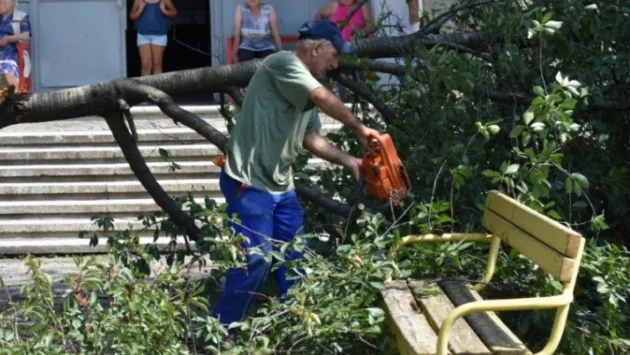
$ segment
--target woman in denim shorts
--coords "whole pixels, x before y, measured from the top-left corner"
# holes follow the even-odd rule
[[[162,73],[162,62],[167,42],[167,33],[171,25],[170,19],[178,13],[171,0],[134,0],[133,6],[130,12],[130,19],[135,21],[135,26],[137,33],[137,42],[141,63],[141,75],[143,76]]]

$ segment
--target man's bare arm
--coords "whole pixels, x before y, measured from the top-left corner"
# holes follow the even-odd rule
[[[343,124],[351,130],[365,148],[368,149],[368,137],[371,133],[378,136],[379,132],[366,126],[357,118],[353,114],[344,104],[341,100],[336,97],[333,93],[324,87],[320,87],[310,92],[309,99],[319,107],[322,111]]]
[[[361,159],[354,157],[331,144],[326,137],[322,136],[319,132],[310,132],[305,135],[303,141],[303,147],[315,155],[329,162],[341,165],[350,171],[354,179],[358,181],[360,173]]]
[[[355,133],[363,127],[365,127],[362,122],[357,119],[341,100],[336,97],[332,92],[324,87],[320,87],[310,92],[309,99],[324,112],[333,118],[345,125]]]
[[[315,155],[323,159],[333,163],[346,166],[349,155],[348,154],[340,150],[330,143],[327,138],[326,138],[317,132],[310,132],[305,135],[303,141],[303,147]]]

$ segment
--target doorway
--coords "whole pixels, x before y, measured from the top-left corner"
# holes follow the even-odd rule
[[[168,41],[163,60],[163,72],[168,72],[211,66],[211,48],[210,1],[195,0],[182,2],[174,1],[177,11],[177,15],[171,19],[172,27],[168,33]],[[126,37],[127,59],[127,77],[136,77],[140,75],[140,60],[137,48],[136,33],[133,22],[128,15],[133,4],[133,0],[127,0],[127,24]],[[186,95],[172,97],[180,104],[192,104],[196,105],[213,103],[212,95],[200,93],[196,95]]]

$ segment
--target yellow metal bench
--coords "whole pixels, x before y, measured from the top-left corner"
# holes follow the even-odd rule
[[[398,247],[421,242],[447,242],[466,241],[490,243],[490,248],[486,271],[481,281],[474,285],[456,281],[447,281],[432,283],[423,280],[411,281],[388,281],[380,293],[382,306],[387,315],[389,329],[395,335],[398,351],[402,354],[416,355],[473,354],[533,354],[494,312],[501,311],[544,309],[557,309],[547,345],[535,354],[553,354],[557,347],[563,334],[583,252],[585,241],[580,234],[522,204],[499,191],[490,191],[487,197],[483,225],[489,234],[461,234],[410,236],[404,237]],[[554,296],[493,300],[485,300],[477,293],[492,280],[498,253],[501,242],[506,243],[563,284],[563,293]]]

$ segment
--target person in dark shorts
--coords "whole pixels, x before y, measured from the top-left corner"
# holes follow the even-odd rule
[[[233,54],[234,62],[242,62],[254,59],[261,59],[267,56],[283,49],[281,39],[278,28],[278,22],[275,10],[273,6],[269,4],[264,4],[259,0],[247,0],[245,4],[237,4],[234,15],[234,43]]]

